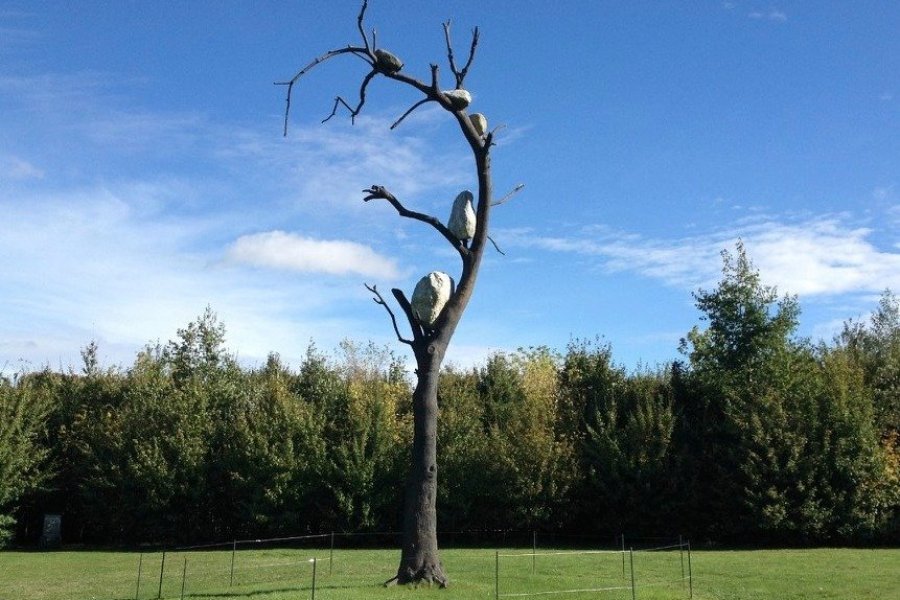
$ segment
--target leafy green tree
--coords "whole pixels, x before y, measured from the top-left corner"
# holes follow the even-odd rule
[[[846,322],[842,331],[836,340],[837,350],[844,352],[861,371],[867,396],[871,399],[876,428],[881,439],[881,450],[884,464],[883,475],[878,486],[883,504],[881,529],[888,538],[900,535],[900,300],[887,289],[880,299],[878,306],[867,322],[852,320]]]
[[[14,382],[0,376],[0,547],[4,546],[12,536],[17,506],[23,496],[41,487],[49,477],[47,460],[49,452],[43,443],[45,419],[51,407],[50,398],[42,394],[31,378],[25,378]]]
[[[716,537],[764,536],[769,539],[806,541],[845,538],[872,532],[879,501],[868,492],[881,475],[871,408],[858,371],[840,356],[792,338],[800,308],[793,297],[779,299],[774,289],[764,286],[739,242],[736,256],[723,252],[723,278],[715,290],[694,295],[708,325],[704,331],[694,327],[681,347],[690,360],[687,386],[680,386],[679,422],[675,436],[687,461],[685,472],[693,475],[686,485],[694,489],[692,513]]]
[[[588,523],[597,532],[657,533],[672,526],[672,505],[677,478],[672,453],[674,418],[672,394],[667,372],[640,372],[629,376],[623,368],[612,365],[610,346],[581,342],[570,344],[561,373],[562,396],[566,404],[580,413],[579,423],[569,426],[570,435],[578,439],[581,476],[573,499],[574,509],[569,512],[575,522]]]
[[[545,348],[536,348],[509,355],[499,353],[492,356],[478,374],[478,399],[483,408],[482,419],[483,443],[475,447],[483,452],[478,472],[483,481],[479,491],[478,512],[483,527],[490,527],[492,523],[514,528],[544,527],[551,524],[555,508],[567,492],[573,477],[573,448],[567,439],[559,434],[558,421],[557,357]],[[496,494],[497,489],[505,490],[503,494]]]

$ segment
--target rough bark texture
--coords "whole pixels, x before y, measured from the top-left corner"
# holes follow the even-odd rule
[[[437,402],[438,380],[442,353],[435,352],[418,363],[419,372],[417,384],[413,395],[414,413],[414,433],[411,470],[408,478],[405,500],[403,537],[401,559],[396,581],[401,584],[418,583],[437,584],[444,588],[448,582],[440,561],[437,542],[436,500],[438,475],[436,454],[437,420],[438,407]]]

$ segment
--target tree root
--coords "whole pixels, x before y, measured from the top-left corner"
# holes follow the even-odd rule
[[[403,585],[412,585],[416,587],[424,584],[430,587],[435,584],[442,589],[448,587],[449,581],[443,572],[442,565],[426,563],[415,569],[408,566],[401,568],[397,575],[383,584],[387,587],[398,584]]]

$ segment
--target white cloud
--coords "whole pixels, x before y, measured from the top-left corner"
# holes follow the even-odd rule
[[[688,289],[713,286],[719,277],[721,266],[719,255],[722,250],[732,251],[738,238],[743,239],[748,252],[766,284],[775,286],[783,293],[797,294],[804,297],[877,292],[886,288],[900,289],[900,253],[880,250],[869,241],[872,230],[846,224],[839,215],[796,222],[781,222],[769,219],[749,222],[740,227],[699,236],[670,240],[653,239],[594,228],[590,236],[568,237],[542,237],[525,230],[498,232],[507,245],[536,248],[553,252],[568,252],[597,258],[603,268],[610,272],[631,272],[662,281],[668,285]]]
[[[397,279],[398,271],[395,261],[380,255],[368,246],[345,240],[319,240],[281,231],[272,231],[242,236],[226,250],[229,261],[260,267],[336,275],[358,275],[383,279]]]
[[[755,20],[767,20],[777,22],[784,22],[788,19],[787,15],[784,11],[774,8],[767,11],[755,10],[749,13],[748,17]]]
[[[42,179],[45,175],[44,171],[25,160],[15,156],[8,155],[6,156],[0,156],[0,179],[7,178],[13,180]]]

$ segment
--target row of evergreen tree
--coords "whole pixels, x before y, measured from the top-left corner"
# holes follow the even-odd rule
[[[848,321],[835,341],[815,344],[795,337],[799,310],[796,300],[765,287],[739,244],[735,254],[724,252],[723,278],[716,289],[694,294],[705,326],[691,330],[681,343],[682,360],[653,370],[630,372],[615,364],[610,347],[601,342],[573,342],[562,354],[543,348],[496,354],[476,369],[446,368],[440,386],[438,527],[443,530],[500,529],[643,535],[678,533],[730,543],[841,543],[900,539],[900,313],[897,299],[887,291],[869,321]],[[0,382],[0,540],[35,541],[43,513],[62,513],[65,541],[91,543],[190,542],[335,531],[378,531],[398,528],[411,432],[410,382],[401,360],[386,349],[346,343],[331,357],[311,347],[298,369],[287,368],[275,354],[260,368],[243,367],[224,349],[225,328],[209,310],[167,344],[146,347],[130,367],[101,368],[95,343],[84,348],[82,372],[31,371]]]

